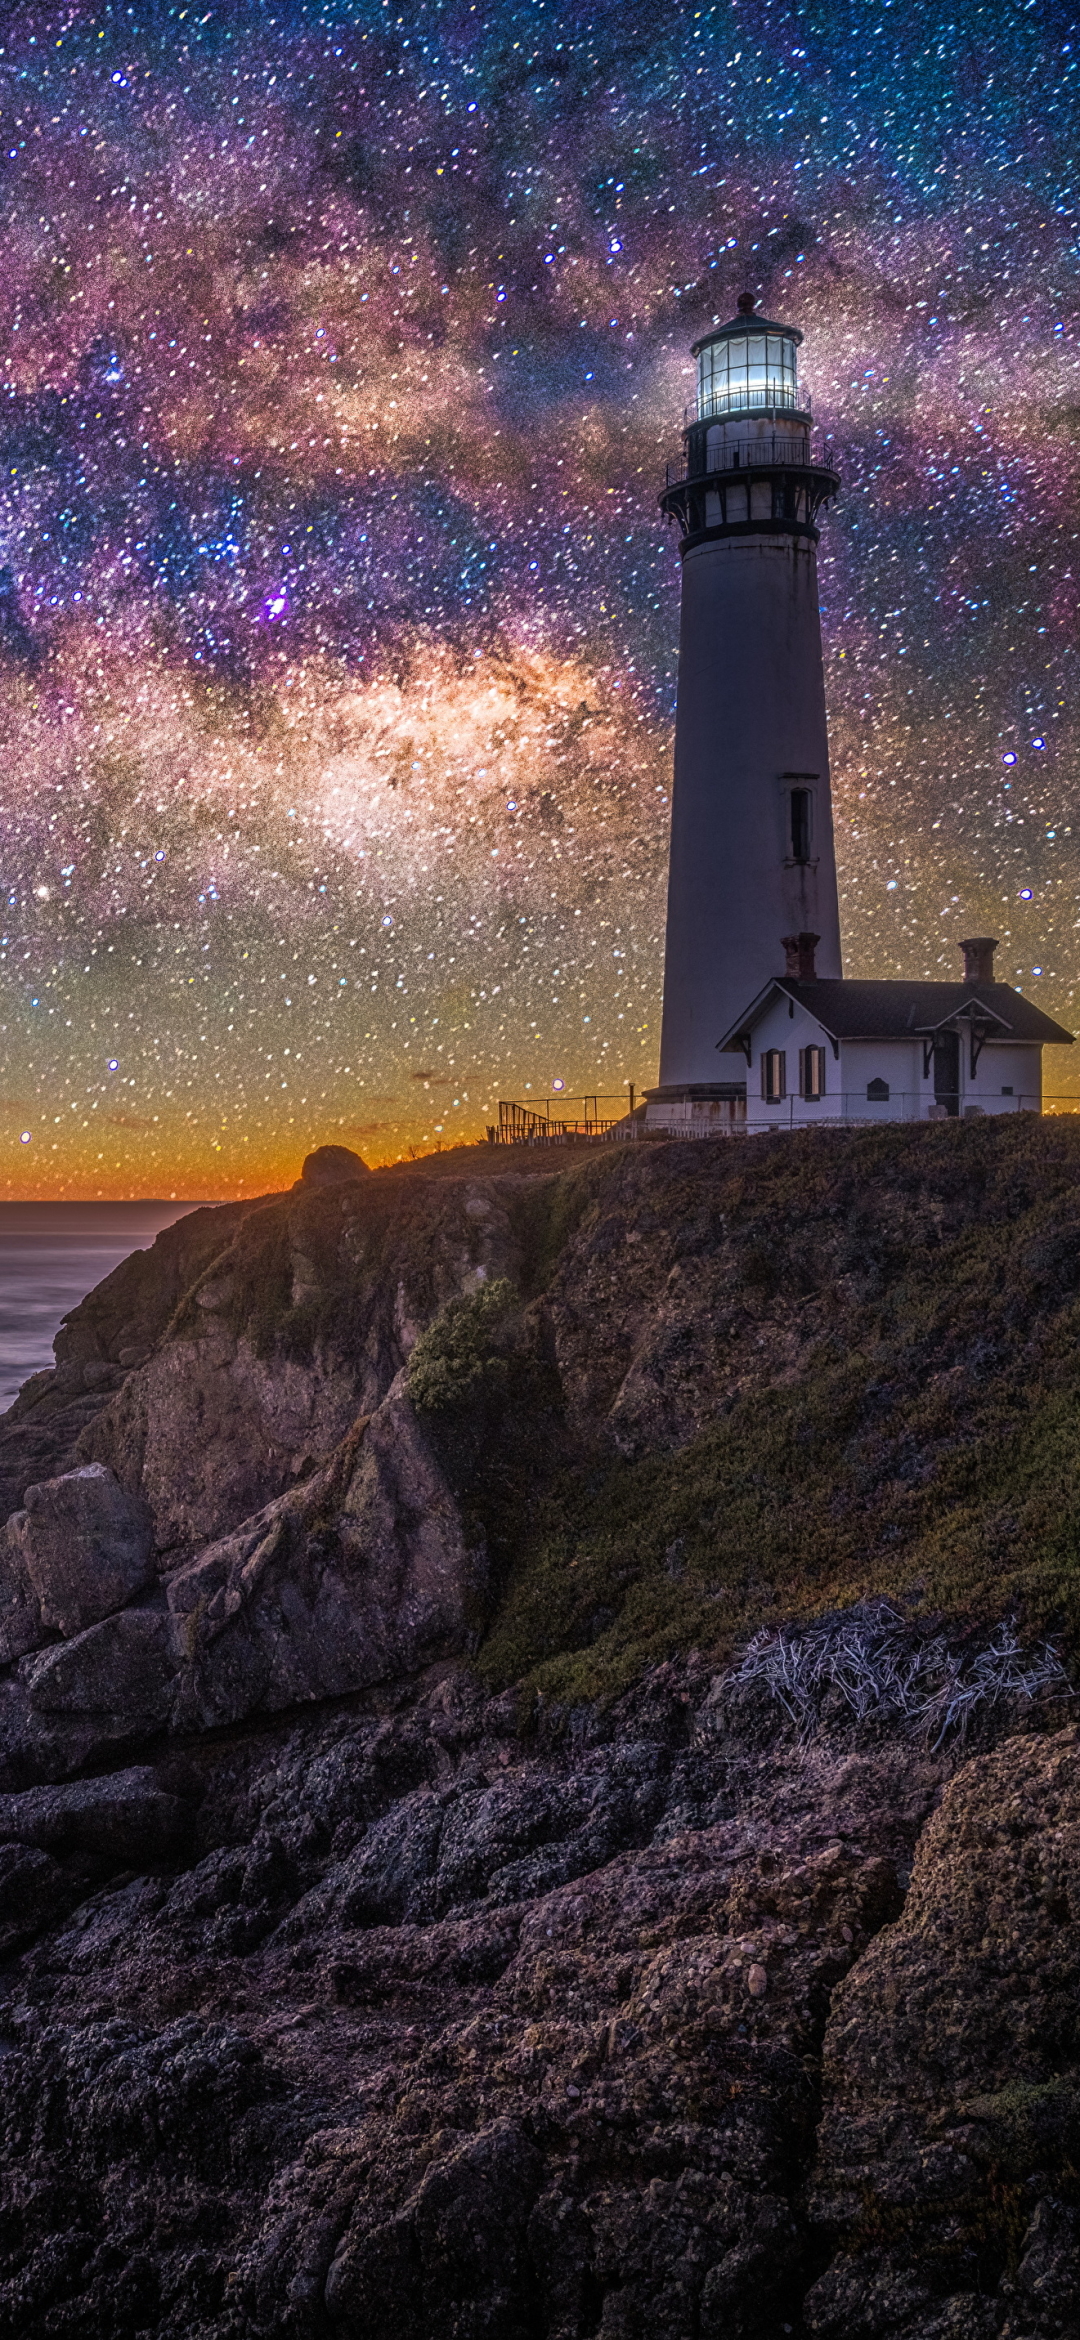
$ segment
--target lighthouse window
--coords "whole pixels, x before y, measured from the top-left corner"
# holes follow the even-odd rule
[[[762,1099],[767,1102],[782,1102],[786,1096],[786,1051],[774,1049],[761,1052]]]
[[[812,825],[812,795],[810,790],[805,788],[794,788],[790,795],[790,846],[791,858],[798,863],[806,863],[810,860]]]
[[[756,333],[730,335],[706,345],[698,354],[698,418],[733,412],[780,407],[796,408],[798,401],[795,342],[780,334]]]
[[[804,1100],[817,1100],[825,1095],[825,1084],[826,1055],[824,1047],[814,1045],[800,1050],[800,1093]]]

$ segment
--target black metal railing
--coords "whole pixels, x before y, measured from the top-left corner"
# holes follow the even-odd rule
[[[959,1092],[947,1102],[925,1091],[904,1092],[894,1089],[885,1098],[868,1096],[866,1086],[850,1092],[831,1092],[811,1101],[794,1094],[772,1103],[752,1097],[738,1102],[724,1117],[707,1118],[702,1110],[694,1120],[694,1108],[658,1102],[650,1106],[646,1132],[647,1136],[685,1139],[747,1137],[787,1128],[817,1126],[862,1128],[874,1122],[936,1122],[952,1118],[968,1119],[1029,1111],[1049,1116],[1080,1113],[1080,1096],[1056,1093],[1020,1092],[1006,1096]]]
[[[744,413],[798,412],[812,418],[812,402],[809,394],[803,390],[788,392],[782,388],[774,387],[745,391],[711,392],[701,395],[684,407],[684,423],[688,425],[702,421],[725,420]]]
[[[633,1115],[634,1090],[629,1094],[603,1095],[594,1093],[575,1098],[560,1094],[548,1100],[498,1100],[499,1123],[488,1128],[488,1143],[503,1146],[566,1144],[575,1140],[607,1140],[616,1135],[636,1136],[638,1125]]]
[[[778,467],[795,467],[803,470],[829,468],[814,463],[808,434],[800,437],[773,434],[729,441],[712,451],[706,450],[704,469],[690,469],[685,455],[666,465],[666,486],[670,488],[721,476],[728,477],[735,472]]]

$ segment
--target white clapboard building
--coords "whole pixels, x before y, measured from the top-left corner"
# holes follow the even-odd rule
[[[991,938],[964,941],[964,975],[954,983],[843,979],[816,560],[819,515],[840,487],[837,474],[813,457],[811,407],[798,375],[799,330],[758,318],[752,297],[742,297],[737,317],[696,343],[698,394],[684,428],[684,457],[670,472],[660,506],[679,526],[682,579],[679,675],[659,1086],[647,1094],[646,1129],[695,1136],[742,1128],[792,1127],[834,1120],[939,1118],[981,1112],[1042,1110],[1041,1048],[1073,1038],[1012,986],[994,980]]]

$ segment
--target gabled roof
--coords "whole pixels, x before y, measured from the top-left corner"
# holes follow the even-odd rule
[[[735,1046],[739,1035],[755,1026],[775,996],[783,995],[808,1011],[833,1040],[927,1037],[945,1025],[976,1020],[987,1030],[985,1036],[1039,1044],[1071,1044],[1074,1037],[1008,983],[987,984],[827,979],[804,981],[779,976],[771,981],[716,1044],[720,1050]]]

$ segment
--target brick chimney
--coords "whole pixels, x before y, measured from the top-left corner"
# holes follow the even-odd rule
[[[781,938],[786,957],[785,973],[788,978],[804,982],[816,981],[815,949],[820,937],[815,933],[802,932],[796,935]]]
[[[982,937],[962,940],[959,946],[964,956],[964,981],[968,984],[990,984],[994,982],[993,958],[997,943],[995,939]]]

